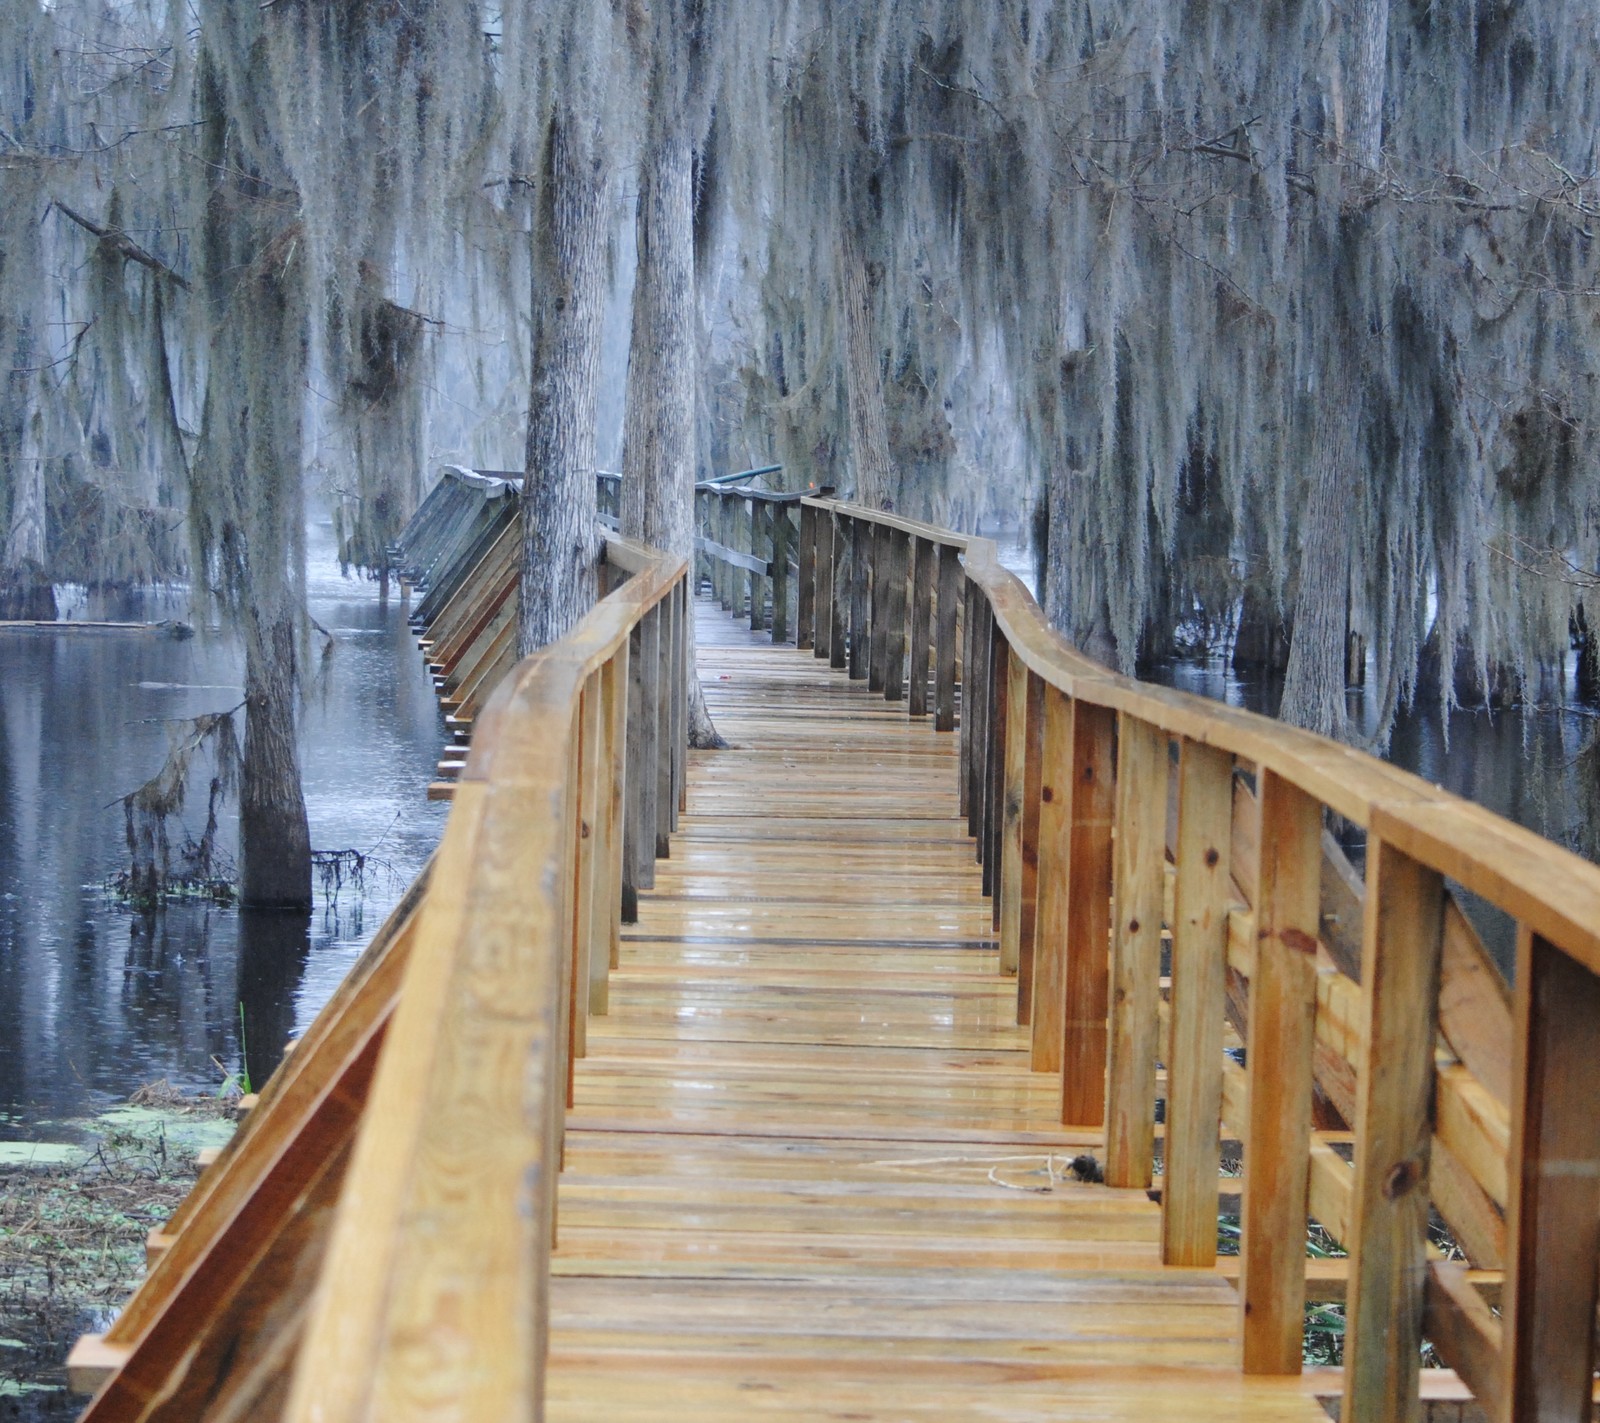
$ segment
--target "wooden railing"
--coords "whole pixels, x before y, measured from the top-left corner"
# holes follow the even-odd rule
[[[1117,675],[1081,655],[1051,629],[1021,582],[999,565],[994,544],[843,503],[805,499],[799,536],[798,641],[909,709],[952,727],[960,680],[962,801],[993,904],[1004,970],[1018,974],[1018,1021],[1030,1024],[1034,1068],[1059,1075],[1063,1123],[1105,1127],[1108,1183],[1161,1188],[1163,1260],[1174,1265],[1216,1265],[1222,1187],[1239,1193],[1242,1369],[1261,1374],[1300,1372],[1307,1296],[1345,1301],[1345,1419],[1416,1418],[1422,1339],[1427,1338],[1494,1417],[1579,1419],[1591,1416],[1600,1210],[1600,867],[1362,752],[1271,720]],[[1453,881],[1505,910],[1519,922],[1514,994],[1509,993],[1447,886]],[[1365,876],[1354,871],[1325,829],[1332,816],[1366,833]],[[1349,1254],[1308,1277],[1308,1215]],[[1445,1259],[1428,1237],[1430,1203],[1449,1226],[1465,1259]],[[1220,1141],[1243,1144],[1243,1180],[1219,1176]]]
[[[605,1012],[622,919],[676,826],[685,786],[687,569],[683,561],[612,538],[606,545],[606,594],[568,637],[512,667],[477,714],[442,841],[429,867],[264,1091],[250,1117],[152,1248],[150,1274],[105,1336],[83,1339],[69,1364],[79,1385],[101,1385],[85,1417],[98,1423],[149,1417],[266,1416],[348,1423],[364,1418],[536,1418],[542,1415],[549,1268],[564,1120],[590,1015]],[[471,606],[494,581],[491,549],[457,596]]]

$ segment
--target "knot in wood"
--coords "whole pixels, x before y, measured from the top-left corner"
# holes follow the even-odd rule
[[[1140,921],[1136,918],[1129,921],[1128,930],[1129,934],[1136,934],[1140,928]]]
[[[1053,788],[1049,786],[1043,786],[1041,790],[1041,799],[1045,802],[1053,802],[1054,798]]]
[[[1206,866],[1213,869],[1219,862],[1220,856],[1216,848],[1212,847],[1207,849],[1204,857]]]
[[[1408,1194],[1417,1187],[1421,1179],[1421,1171],[1419,1163],[1414,1159],[1409,1158],[1391,1167],[1385,1178],[1382,1189],[1384,1197],[1392,1202]]]
[[[1286,947],[1299,952],[1315,955],[1318,945],[1316,939],[1302,930],[1291,927],[1279,931],[1278,936],[1280,940]]]

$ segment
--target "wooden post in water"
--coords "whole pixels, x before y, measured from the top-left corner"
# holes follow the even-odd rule
[[[1368,1009],[1368,1025],[1356,1074],[1357,1101],[1355,1171],[1350,1233],[1351,1274],[1346,1306],[1343,1417],[1420,1423],[1419,1381],[1426,1282],[1435,1031],[1438,1009],[1445,890],[1442,877],[1373,835],[1368,843],[1361,985]],[[1595,1220],[1600,1221],[1600,1200],[1592,1199]]]
[[[1165,836],[1167,819],[1169,742],[1166,732],[1129,714],[1118,714],[1112,948],[1105,1121],[1107,1129],[1105,1179],[1111,1187],[1149,1188],[1153,1175],[1163,910],[1165,890]]]
[[[1180,743],[1178,766],[1178,817],[1170,995],[1171,1029],[1166,1051],[1167,1080],[1162,1207],[1162,1259],[1169,1265],[1209,1267],[1215,1263],[1217,1243],[1219,1136],[1223,1082],[1223,1053],[1234,768],[1230,754],[1186,739]]]
[[[1115,713],[1080,700],[1075,704],[1070,791],[1070,846],[1067,868],[1066,927],[1064,941],[1061,1122],[1068,1125],[1097,1126],[1104,1121],[1108,1023],[1108,955],[1115,779],[1114,765]]]
[[[1257,880],[1255,971],[1250,984],[1248,1034],[1249,1110],[1241,1216],[1242,1242],[1240,1277],[1244,1372],[1254,1374],[1298,1374],[1302,1367],[1308,1183],[1316,990],[1316,951],[1320,927],[1321,807],[1314,799],[1270,770],[1262,770],[1258,791],[1260,807],[1260,862]]]
[[[1524,925],[1519,928],[1515,982],[1511,1162],[1506,1291],[1503,1301],[1503,1350],[1507,1416],[1514,1420],[1588,1420],[1595,1358],[1596,1259],[1600,1249],[1600,1136],[1595,1123],[1595,1102],[1600,1099],[1600,978]]]
[[[911,583],[909,655],[909,714],[913,717],[926,716],[929,706],[929,678],[932,636],[932,623],[936,577],[936,546],[926,539],[913,536],[910,541]]]

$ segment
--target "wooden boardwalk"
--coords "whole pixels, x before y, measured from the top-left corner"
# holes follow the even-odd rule
[[[1238,1295],[1222,1271],[1165,1269],[1159,1261],[1159,1209],[1144,1192],[1077,1182],[1067,1168],[1073,1156],[1100,1150],[1100,1136],[1058,1127],[1058,1077],[1029,1071],[1026,1031],[1015,1026],[1015,982],[1001,978],[991,916],[957,802],[957,743],[810,656],[751,633],[699,603],[700,671],[728,751],[690,754],[687,811],[622,943],[607,1016],[591,1020],[568,1125],[552,1277],[548,1415],[551,1420],[887,1419],[1326,1418],[1313,1391],[1337,1392],[1338,1378],[1245,1378],[1238,1370]]]

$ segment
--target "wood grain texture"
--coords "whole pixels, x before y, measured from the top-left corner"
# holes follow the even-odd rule
[[[1070,845],[1067,868],[1065,956],[1062,978],[1063,1015],[1061,1083],[1061,1121],[1082,1126],[1100,1125],[1104,1121],[1108,1032],[1110,903],[1112,875],[1112,829],[1115,811],[1114,714],[1081,701],[1074,707],[1070,793]]]
[[[1219,1159],[1218,1130],[1221,1108],[1226,945],[1229,899],[1233,769],[1231,755],[1187,740],[1180,744],[1178,767],[1178,816],[1172,949],[1171,1030],[1166,1058],[1168,1070],[1163,1207],[1163,1258],[1172,1265],[1206,1266],[1215,1262]]]
[[[1521,1165],[1513,1174],[1507,1219],[1509,1280],[1504,1315],[1507,1412],[1511,1419],[1573,1419],[1589,1417],[1595,1356],[1596,1260],[1600,1252],[1600,1133],[1595,1130],[1595,1104],[1600,1095],[1600,979],[1524,924],[1519,930],[1515,991],[1516,1052],[1513,1067],[1511,1160]]]
[[[1105,1175],[1108,1186],[1148,1188],[1153,1174],[1160,988],[1169,748],[1166,733],[1122,715],[1117,730],[1113,901],[1115,912],[1111,936],[1110,1005],[1105,1117],[1107,1136]]]
[[[1379,839],[1368,845],[1362,981],[1366,1023],[1357,1075],[1355,1182],[1351,1235],[1345,1240],[1354,1260],[1347,1312],[1344,1407],[1348,1416],[1395,1421],[1420,1419],[1419,1378],[1426,1266],[1435,1027],[1438,1005],[1444,896],[1443,878]]]
[[[1075,706],[1061,691],[1044,686],[1039,829],[1038,911],[1035,941],[1031,1035],[1031,1066],[1036,1072],[1060,1073],[1064,1035],[1066,948],[1068,929],[1068,888],[1070,867],[1074,728]]]
[[[1260,850],[1255,971],[1251,979],[1247,1060],[1249,1071],[1247,1185],[1242,1204],[1241,1304],[1243,1313],[1243,1367],[1248,1374],[1298,1374],[1302,1366],[1306,1215],[1316,992],[1316,947],[1319,928],[1322,812],[1316,801],[1269,770],[1260,785]]]

